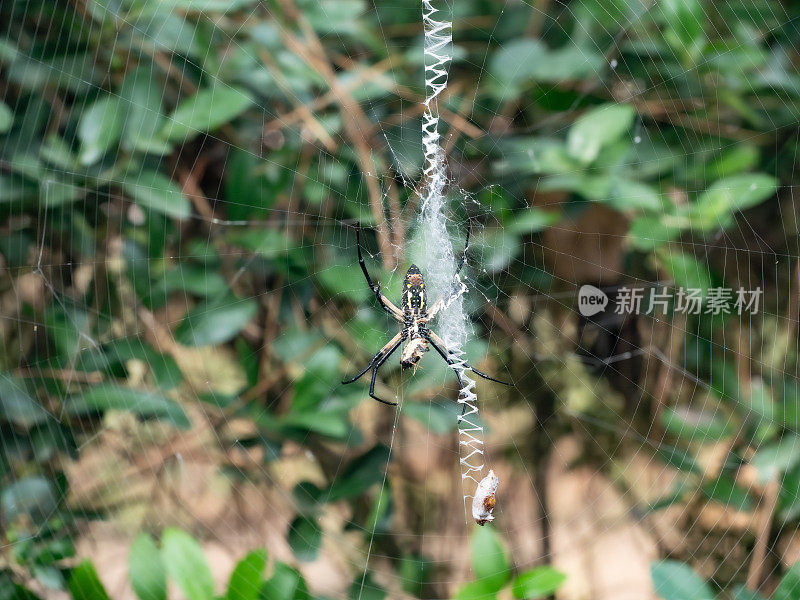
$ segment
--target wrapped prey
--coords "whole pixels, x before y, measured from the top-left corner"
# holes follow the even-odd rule
[[[481,480],[478,485],[473,499],[472,508],[473,517],[478,525],[483,525],[494,520],[493,512],[496,502],[495,494],[499,484],[499,480],[492,469],[488,475]]]

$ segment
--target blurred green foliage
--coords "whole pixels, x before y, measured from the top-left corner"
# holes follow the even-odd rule
[[[800,593],[800,563],[796,563],[784,574],[771,596],[767,596],[755,591],[750,590],[743,585],[735,586],[731,591],[731,596],[718,596],[712,587],[686,565],[677,561],[669,560],[664,560],[653,564],[651,573],[655,589],[659,596],[665,600],[713,600],[718,597],[725,598],[729,597],[733,600],[765,600],[769,597],[773,600],[786,600],[797,598]]]
[[[254,422],[256,431],[234,443],[263,449],[268,462],[291,442],[337,460],[325,486],[303,480],[293,492],[296,514],[286,537],[298,561],[314,560],[324,534],[319,516],[326,503],[351,502],[354,526],[381,536],[392,531],[392,476],[382,487],[390,450],[380,443],[368,448],[349,411],[365,398],[365,389],[339,387],[338,379],[381,347],[389,329],[355,266],[353,234],[341,223],[354,218],[380,227],[385,215],[370,210],[369,178],[408,215],[415,209],[412,186],[398,187],[392,170],[415,182],[421,174],[420,121],[408,107],[423,97],[419,2],[203,0],[5,0],[0,7],[0,253],[4,262],[0,283],[8,307],[0,361],[0,512],[5,533],[1,579],[21,599],[20,569],[47,588],[69,588],[75,598],[105,597],[91,565],[70,566],[75,515],[64,501],[71,487],[62,467],[103,427],[103,419],[120,411],[180,429],[189,429],[198,410]],[[768,0],[700,1],[581,0],[533,9],[528,3],[464,0],[454,3],[456,53],[443,120],[458,112],[481,136],[453,128],[452,163],[467,165],[482,228],[475,242],[475,282],[501,299],[551,291],[555,281],[539,252],[544,234],[602,204],[624,225],[624,268],[643,281],[666,277],[687,287],[748,285],[707,252],[723,236],[735,236],[755,222],[783,270],[797,248],[771,230],[795,225],[779,208],[795,187],[799,102],[797,5]],[[800,519],[800,392],[795,338],[781,335],[778,294],[785,277],[769,275],[774,302],[751,333],[761,349],[745,380],[724,334],[736,324],[731,316],[691,318],[682,347],[686,370],[707,386],[708,400],[689,404],[684,397],[658,416],[665,435],[656,453],[686,476],[659,508],[694,497],[752,512],[757,500],[734,477],[745,462],[756,468],[761,482],[779,481],[778,523]],[[169,576],[190,600],[213,596],[202,553],[188,535],[168,530],[158,554],[149,538],[137,538],[130,563],[134,589],[141,600],[161,600]],[[546,567],[517,573],[494,533],[477,532],[484,557],[473,564],[477,580],[461,589],[458,597],[492,596],[507,587],[519,599],[546,596],[561,583],[560,575]],[[442,384],[444,367],[432,365],[408,384],[403,416],[422,422],[435,435],[454,431],[454,403],[428,400]],[[221,366],[224,349],[235,355],[236,389],[192,374],[193,349],[211,346]],[[305,583],[294,568],[278,563],[259,598],[307,598]],[[247,600],[261,583],[265,554],[253,553],[239,565],[226,595]],[[421,594],[432,568],[426,557],[403,551],[395,563],[411,594]],[[731,442],[722,470],[710,479],[697,462],[704,445]],[[669,598],[661,576],[676,565],[662,563],[653,569],[659,594]],[[352,134],[350,98],[363,108],[363,123]],[[486,344],[477,338],[467,348],[474,362],[487,353]],[[355,148],[366,140],[372,163],[366,166]],[[391,276],[392,258],[384,256],[382,281]],[[386,364],[382,375],[396,381],[397,365]],[[478,299],[469,306],[477,318],[484,311]],[[341,456],[345,442],[358,450]]]

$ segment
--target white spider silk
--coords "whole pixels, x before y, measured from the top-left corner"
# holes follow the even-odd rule
[[[432,6],[433,0],[422,0],[423,14],[426,100],[423,118],[424,178],[424,190],[419,217],[419,234],[423,252],[420,266],[425,274],[429,301],[448,296],[454,288],[454,274],[464,246],[454,247],[447,230],[446,202],[445,191],[447,180],[445,156],[440,144],[438,98],[447,85],[448,67],[452,57],[452,22],[437,15],[439,11]],[[469,320],[463,306],[463,296],[459,296],[437,315],[434,327],[446,344],[452,359],[456,361],[452,366],[459,374],[463,384],[458,401],[464,409],[464,414],[458,421],[462,480],[470,479],[479,485],[484,464],[483,429],[476,419],[478,412],[474,381],[465,369],[462,347],[468,338]],[[459,231],[462,245],[466,232],[466,223]],[[470,496],[464,495],[464,503]]]

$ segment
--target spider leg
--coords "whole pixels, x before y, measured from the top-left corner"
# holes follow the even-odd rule
[[[376,353],[365,368],[353,377],[342,381],[342,384],[346,385],[355,382],[380,361],[380,364],[382,364],[384,357],[388,357],[391,353],[395,351],[402,341],[403,337],[402,332],[399,332]]]
[[[358,221],[355,226],[356,230],[358,261],[369,287],[377,299],[382,308],[400,322],[404,322],[404,317],[403,312],[387,299],[380,291],[380,285],[374,282],[368,272],[362,253],[360,233],[361,229],[360,223]]]
[[[374,390],[378,370],[382,365],[399,346],[403,339],[400,339],[389,352],[378,360],[373,369],[371,378],[369,394],[371,398],[381,403],[396,407],[397,403],[384,400],[375,395]]]
[[[425,336],[426,339],[431,345],[450,366],[452,367],[457,361],[451,357],[449,353],[444,348],[446,347],[442,339],[437,335],[431,331],[428,331]],[[511,385],[511,384],[494,378],[476,369],[467,363],[465,362],[463,366],[482,378],[505,385]],[[463,382],[458,371],[454,369],[459,379],[459,383],[463,386]]]
[[[365,373],[371,369],[376,361],[380,356],[381,352],[379,351],[371,360],[367,366],[361,371],[356,375],[350,379],[342,380],[341,384],[346,385],[354,382],[364,375]]]

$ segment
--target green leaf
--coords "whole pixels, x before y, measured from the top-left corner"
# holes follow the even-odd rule
[[[164,531],[162,542],[162,556],[170,577],[177,585],[187,600],[214,600],[214,583],[212,575],[201,547],[195,539],[187,533],[175,528],[169,528]]]
[[[663,560],[652,564],[651,569],[651,577],[657,594],[664,600],[714,600],[715,595],[704,581],[687,565],[681,562],[673,560]]]
[[[433,564],[431,560],[422,556],[413,555],[402,557],[397,573],[402,586],[403,590],[415,597],[421,597],[426,586],[430,581],[433,570]]]
[[[219,297],[225,294],[230,288],[226,280],[220,272],[209,268],[187,264],[182,264],[165,272],[161,281],[154,283],[154,290],[152,295],[154,299],[159,298],[161,294],[165,295],[173,291],[178,291],[199,296],[212,297]]]
[[[0,498],[0,505],[4,524],[14,522],[19,515],[28,515],[33,522],[43,521],[49,518],[56,507],[57,503],[52,485],[44,477],[33,476],[23,478],[5,487]]]
[[[281,562],[276,562],[273,569],[273,576],[268,580],[264,584],[261,591],[260,598],[267,600],[308,600],[310,597],[305,582],[299,572],[295,569]]]
[[[703,493],[707,498],[721,503],[735,510],[742,511],[748,511],[752,510],[754,506],[754,502],[747,489],[740,486],[733,480],[726,476],[722,475],[717,480],[706,482],[701,489]]]
[[[515,176],[533,174],[574,174],[581,166],[568,154],[564,141],[550,138],[538,137],[527,137],[514,139],[498,143],[503,156],[495,165],[495,169],[500,176]]]
[[[191,214],[191,206],[189,201],[175,182],[158,172],[146,170],[138,173],[129,173],[123,181],[122,186],[126,193],[142,206],[167,216],[179,219],[187,219]]]
[[[470,543],[471,555],[471,564],[476,576],[477,580],[495,591],[499,590],[510,578],[510,568],[506,556],[495,529],[491,527],[475,527]]]
[[[96,162],[119,140],[123,124],[123,116],[117,96],[104,96],[86,109],[82,114],[78,125],[77,134],[81,144],[79,155],[80,162],[84,165],[90,165]]]
[[[749,590],[744,585],[738,585],[740,586],[735,586],[732,593],[731,600],[767,600],[764,596],[757,592]]]
[[[166,571],[159,551],[153,539],[147,533],[142,533],[137,536],[132,544],[129,556],[129,578],[133,589],[140,600],[167,600],[167,590]]]
[[[258,303],[252,299],[242,299],[231,296],[222,299],[201,304],[190,311],[175,331],[175,338],[179,343],[189,346],[203,346],[221,344],[232,339],[254,318],[258,311]]]
[[[528,208],[515,216],[507,226],[508,230],[516,234],[528,234],[540,231],[556,223],[561,219],[561,215],[553,211],[547,211],[536,208]]]
[[[288,536],[288,542],[296,558],[302,562],[306,562],[315,560],[318,554],[322,538],[322,530],[315,518],[299,516],[290,525]]]
[[[351,429],[344,412],[336,412],[316,410],[302,412],[293,412],[286,415],[280,419],[281,425],[288,427],[302,429],[322,435],[334,438],[342,439],[347,436]]]
[[[620,211],[638,210],[644,210],[659,211],[662,207],[662,202],[657,190],[651,186],[646,184],[631,180],[622,178],[617,178],[612,181],[611,188],[607,197],[602,200],[604,203]]]
[[[794,380],[786,378],[782,384],[782,393],[781,402],[777,405],[777,409],[773,415],[768,415],[773,417],[776,423],[795,429],[800,428],[800,385]]]
[[[731,435],[732,429],[726,414],[720,413],[716,406],[712,405],[708,407],[703,406],[699,408],[683,406],[668,407],[662,412],[661,419],[666,430],[674,435],[687,438],[691,441],[701,443],[719,441]]]
[[[403,406],[403,414],[420,422],[428,428],[432,433],[439,434],[445,434],[456,429],[458,422],[457,418],[459,414],[460,410],[453,402],[446,403],[427,402],[421,403],[408,401]]]
[[[792,468],[800,462],[800,436],[794,433],[786,433],[779,441],[764,445],[757,450],[751,459],[750,464],[757,469],[760,483],[764,484],[778,477],[787,470]]]
[[[8,421],[23,428],[27,428],[46,421],[50,415],[29,393],[24,382],[7,374],[0,372],[0,419]]]
[[[716,182],[711,186],[692,203],[684,207],[678,212],[679,216],[688,219],[688,223],[692,228],[704,230],[730,226],[733,222],[733,213],[757,205],[775,194],[777,187],[777,180],[773,177],[763,174],[742,174],[725,178]]]
[[[365,284],[363,274],[352,269],[352,264],[345,263],[327,265],[316,272],[316,276],[325,288],[332,294],[336,296],[344,296],[359,304],[364,303],[371,295],[369,288]],[[355,256],[355,249],[352,254]]]
[[[559,49],[550,50],[544,60],[530,65],[530,74],[532,78],[538,81],[553,83],[558,83],[569,80],[598,76],[606,63],[602,54],[595,49],[581,46],[572,43],[568,43]]]
[[[182,141],[190,139],[199,133],[211,131],[228,122],[249,108],[253,102],[252,96],[244,89],[221,85],[208,89],[200,90],[194,95],[184,100],[176,107],[163,131],[165,137],[171,141]]]
[[[94,567],[90,561],[84,560],[78,566],[73,569],[68,582],[68,587],[71,595],[74,600],[110,600],[100,580]]]
[[[45,325],[48,336],[56,350],[61,355],[71,359],[88,346],[87,341],[87,331],[89,327],[89,317],[85,311],[71,306],[63,306],[59,304],[51,306],[45,313]]]
[[[547,47],[539,40],[522,38],[514,40],[499,46],[492,56],[488,68],[489,72],[496,80],[500,89],[507,93],[516,93],[516,90],[506,89],[531,79],[533,66],[543,61],[548,51]]]
[[[674,49],[678,51],[689,61],[693,61],[699,58],[705,43],[705,36],[703,25],[707,19],[704,9],[699,0],[664,0],[658,4],[668,27],[664,34],[665,39]]]
[[[468,583],[461,587],[454,596],[454,600],[495,600],[497,597],[497,589],[490,582],[482,581],[477,581]]]
[[[174,388],[182,382],[183,376],[181,371],[174,358],[166,354],[161,354],[144,341],[137,338],[132,337],[115,340],[108,343],[104,348],[105,355],[111,363],[124,364],[129,360],[134,359],[145,363],[159,387],[166,390]]]
[[[311,412],[319,412],[321,402],[330,395],[333,387],[330,382],[337,381],[339,377],[342,354],[337,345],[333,344],[327,344],[315,352],[304,361],[304,373],[294,383],[294,399],[290,415]]]
[[[699,473],[700,469],[694,456],[688,450],[666,444],[661,444],[656,450],[656,455],[660,457],[663,461],[679,470]]]
[[[659,260],[674,281],[676,287],[686,290],[693,289],[701,289],[700,295],[705,297],[712,284],[712,278],[706,267],[691,254],[665,249],[657,254]]]
[[[263,174],[264,161],[249,151],[234,147],[228,154],[225,178],[226,186],[226,199],[228,203],[229,219],[250,219],[268,214],[269,209],[275,202],[281,189],[277,186],[270,186],[267,179]]]
[[[800,596],[800,562],[796,562],[785,574],[778,585],[772,597],[772,600],[797,600]]]
[[[635,116],[635,111],[632,106],[624,104],[606,104],[590,110],[577,119],[570,129],[567,138],[567,147],[569,154],[584,164],[589,164],[597,158],[601,149],[621,138],[624,133],[630,129]]]
[[[538,40],[522,38],[500,45],[491,58],[488,69],[493,78],[492,87],[496,88],[495,94],[502,97],[517,95],[522,85],[533,80],[556,83],[596,75],[603,66],[603,56],[598,52],[570,43],[561,48],[551,50]]]
[[[357,34],[363,21],[358,18],[366,11],[366,4],[364,0],[316,0],[312,2],[302,3],[304,16],[308,19],[313,28],[320,33]]]
[[[268,259],[272,259],[286,254],[289,248],[295,245],[287,237],[285,232],[272,229],[249,229],[242,231],[232,231],[226,236],[226,240],[230,243],[244,248],[260,256]]]
[[[698,164],[696,169],[692,169],[692,175],[700,179],[715,180],[739,173],[753,168],[758,162],[760,153],[756,145],[742,143],[720,153],[712,162]]]
[[[388,447],[381,445],[377,445],[362,455],[352,460],[344,470],[332,483],[328,491],[327,495],[323,494],[325,501],[330,502],[359,495],[368,489],[373,485],[383,481],[390,453]]]
[[[228,13],[256,4],[259,0],[162,0],[161,4],[169,6],[172,10],[206,13]]]
[[[125,120],[122,136],[123,146],[130,149],[163,154],[169,152],[170,148],[168,144],[158,139],[158,135],[163,126],[164,120],[161,103],[163,94],[163,88],[152,76],[152,69],[148,67],[140,67],[127,72],[120,89],[120,105],[124,108]]]
[[[5,134],[10,130],[13,125],[14,119],[14,115],[10,108],[4,102],[0,101],[0,134]]]
[[[227,593],[227,600],[257,600],[262,586],[267,556],[265,550],[260,549],[251,552],[237,564],[230,578]]]
[[[796,519],[800,513],[800,468],[796,465],[792,468],[787,470],[781,480],[781,485],[779,493],[778,515],[781,520],[788,521]]]
[[[515,597],[521,599],[532,599],[539,598],[553,594],[563,583],[566,579],[566,575],[559,571],[548,566],[543,566],[532,569],[522,573],[515,578],[512,583],[512,591]]]
[[[88,389],[82,393],[67,400],[65,406],[67,413],[73,415],[85,414],[91,412],[103,412],[107,410],[115,410],[128,411],[145,418],[154,418],[168,422],[182,429],[190,428],[190,422],[182,407],[176,402],[158,394],[109,384],[102,384]]]
[[[697,203],[721,204],[727,206],[732,210],[743,210],[756,205],[775,194],[778,183],[775,177],[760,173],[744,174],[731,176],[717,181],[697,199]]]
[[[674,225],[663,223],[661,219],[649,216],[636,217],[632,222],[629,232],[632,244],[637,250],[647,251],[651,251],[663,245],[679,236],[681,232],[681,228]]]
[[[387,595],[385,590],[378,584],[374,580],[371,572],[367,572],[366,575],[357,575],[349,587],[347,596],[348,600],[383,600]]]

